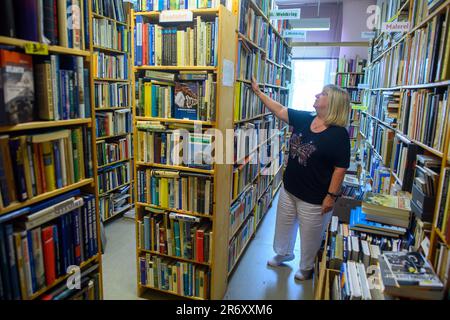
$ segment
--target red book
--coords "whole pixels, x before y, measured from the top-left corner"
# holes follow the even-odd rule
[[[199,262],[204,262],[204,254],[203,249],[204,243],[203,245],[204,239],[204,230],[200,229],[197,229],[196,234],[196,242],[197,260]]]
[[[159,252],[163,254],[167,254],[165,238],[166,231],[165,233],[165,228],[160,227],[159,230]]]
[[[149,24],[144,24],[143,27],[143,65],[148,65],[148,30]]]
[[[447,223],[445,231],[445,234],[446,232],[445,237],[448,244],[450,241],[450,217],[448,218],[446,223]]]
[[[53,226],[48,226],[42,230],[42,241],[44,260],[45,276],[47,285],[51,285],[56,279],[55,251],[55,247],[53,235]]]

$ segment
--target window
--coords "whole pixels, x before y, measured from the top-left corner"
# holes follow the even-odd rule
[[[310,111],[314,111],[315,95],[321,92],[324,86],[328,84],[334,84],[335,82],[336,59],[295,59],[293,62],[293,75],[292,98],[292,108],[299,110]]]

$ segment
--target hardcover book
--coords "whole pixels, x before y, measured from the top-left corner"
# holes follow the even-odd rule
[[[196,82],[190,82],[182,83],[178,82],[175,84],[174,101],[174,118],[182,119],[197,120],[198,118],[198,111],[200,99],[199,96],[200,84]]]

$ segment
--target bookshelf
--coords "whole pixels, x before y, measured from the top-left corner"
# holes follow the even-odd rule
[[[382,21],[410,21],[410,31],[403,33],[380,33],[371,42],[369,53],[369,63],[364,73],[370,87],[364,96],[363,103],[368,108],[360,114],[360,136],[366,142],[361,145],[362,153],[366,155],[362,170],[362,179],[367,178],[375,192],[395,194],[400,191],[409,193],[414,202],[416,183],[415,178],[418,155],[431,156],[440,163],[436,183],[436,188],[431,198],[435,204],[426,219],[431,224],[429,237],[430,249],[426,254],[436,270],[446,265],[440,261],[444,248],[448,248],[450,238],[448,232],[448,180],[445,175],[448,169],[450,133],[448,124],[449,57],[448,27],[442,27],[449,21],[450,1],[432,2],[439,4],[429,9],[427,1],[393,1],[383,3]],[[425,59],[430,63],[424,64]]]
[[[229,277],[249,243],[251,238],[281,185],[281,169],[275,170],[282,158],[278,155],[286,150],[285,125],[279,136],[281,142],[276,155],[258,171],[266,171],[265,180],[259,172],[250,182],[265,181],[260,186],[260,194],[256,194],[256,188],[248,184],[233,196],[232,189],[235,167],[231,152],[223,146],[225,164],[216,163],[209,168],[199,168],[176,162],[168,155],[160,159],[159,146],[166,148],[170,140],[166,135],[172,134],[178,128],[192,130],[200,127],[202,133],[213,128],[224,135],[239,126],[266,121],[270,114],[258,109],[249,116],[237,118],[235,106],[237,84],[251,85],[249,78],[240,77],[236,74],[237,48],[239,41],[245,41],[249,47],[261,53],[260,61],[269,59],[268,63],[287,72],[290,59],[281,59],[281,45],[279,54],[273,53],[273,58],[266,57],[269,47],[252,41],[238,31],[238,1],[233,2],[233,13],[220,4],[216,9],[213,2],[213,8],[201,9],[191,9],[194,23],[216,23],[216,59],[212,54],[205,64],[196,62],[203,60],[197,50],[194,63],[186,63],[182,56],[172,57],[171,63],[161,63],[158,59],[158,48],[150,53],[140,48],[140,39],[133,43],[133,85],[138,95],[134,101],[135,170],[136,182],[137,287],[139,296],[145,297],[146,291],[157,291],[196,300],[223,298]],[[179,117],[174,115],[174,106],[167,100],[162,109],[149,102],[151,109],[145,110],[145,83],[149,83],[153,90],[172,93],[172,82],[191,81],[183,75],[207,74],[206,82],[212,77],[215,86],[215,116],[200,113],[194,118]],[[173,277],[169,278],[170,285],[166,288],[156,281],[152,272],[156,268],[168,266],[173,274],[187,268],[195,278],[199,277],[208,286],[193,291],[174,289]],[[204,230],[204,239],[209,239],[208,253],[197,248],[198,237],[191,246],[193,253],[177,252],[177,230],[183,215],[190,219],[199,218],[200,222],[189,225],[197,231]],[[237,201],[250,189],[254,190],[254,203],[249,214],[231,231],[230,226],[232,200]],[[171,23],[159,23],[162,11],[133,11],[131,29],[142,28],[172,27]],[[197,187],[191,187],[191,178],[205,181],[206,194],[210,194],[211,210],[203,210],[188,198],[197,195]],[[286,104],[289,81],[275,82],[261,78],[261,85],[265,91],[276,98],[282,96]],[[244,163],[251,154],[257,156],[268,143],[279,137],[271,131],[257,141],[256,145],[240,157]],[[181,195],[187,198],[186,203],[171,196],[172,192],[171,184],[182,183],[183,179],[189,180],[190,191]],[[227,61],[232,62],[236,80],[229,86],[222,82]],[[189,34],[193,22],[180,22],[177,30]],[[161,237],[161,228],[170,231],[159,240],[154,240],[154,233]],[[153,193],[156,189],[151,182],[160,184],[158,197]],[[274,35],[274,41],[285,44],[284,40]],[[272,129],[281,127],[281,123],[272,122]],[[237,244],[234,240],[239,237],[247,241]],[[157,175],[162,173],[174,175],[173,182],[169,176]],[[230,250],[233,246],[236,256],[231,257]],[[273,34],[279,34],[275,27],[271,26]],[[264,21],[269,23],[267,15],[263,14]],[[170,244],[173,249],[166,249],[166,244]],[[204,252],[206,261],[198,252]],[[227,141],[229,148],[235,143]],[[168,189],[169,199],[164,198]],[[244,230],[248,230],[247,236],[243,236]],[[153,148],[143,147],[149,145],[157,147]],[[208,227],[202,230],[202,224]]]
[[[122,6],[116,11],[102,11],[102,6],[91,6],[90,15],[91,25],[90,50],[92,58],[96,63],[92,63],[92,72],[94,76],[91,83],[93,111],[95,115],[96,149],[95,163],[96,185],[102,184],[102,180],[118,180],[106,186],[97,188],[98,208],[100,217],[106,223],[129,211],[134,206],[133,195],[133,150],[131,84],[129,75],[131,71],[130,57],[131,51],[131,38],[129,10],[131,5],[123,2]],[[114,1],[110,1],[107,5],[112,5]],[[100,59],[103,54],[106,59]],[[117,170],[118,167],[125,170]],[[112,73],[107,70],[113,69]]]
[[[22,243],[43,250],[40,256],[31,250],[23,265],[3,266],[1,272],[4,289],[2,298],[9,299],[37,300],[46,299],[72,299],[76,296],[86,299],[102,299],[103,295],[100,229],[100,220],[96,211],[94,198],[96,186],[92,162],[94,156],[90,146],[95,145],[94,117],[93,106],[90,102],[92,97],[89,83],[93,76],[90,67],[92,63],[90,49],[85,37],[90,24],[89,15],[85,14],[91,5],[91,1],[85,0],[79,2],[80,8],[80,29],[59,28],[59,38],[53,39],[50,44],[38,40],[43,36],[50,37],[49,33],[40,30],[37,37],[22,33],[14,27],[14,37],[0,36],[0,49],[4,52],[2,64],[2,68],[6,66],[8,57],[12,51],[33,62],[29,66],[34,80],[32,91],[34,97],[30,103],[33,111],[30,120],[0,125],[0,135],[2,139],[2,170],[14,171],[13,183],[18,184],[23,177],[16,168],[4,167],[4,160],[11,156],[8,144],[17,137],[25,143],[21,154],[14,154],[13,166],[25,166],[25,183],[21,188],[22,196],[10,196],[17,191],[8,181],[7,189],[3,184],[1,189],[0,226],[2,233],[0,240],[3,250],[1,254],[8,254],[23,258],[24,251],[19,251],[18,241]],[[76,219],[89,219],[89,230],[80,224],[80,234],[90,241],[89,247],[85,244],[67,243],[67,250],[74,250],[66,257],[71,256],[68,261],[80,268],[83,290],[77,293],[65,288],[65,281],[74,273],[67,266],[52,259],[48,250],[49,243],[65,241],[62,224],[67,223],[66,228],[75,228]],[[30,221],[36,212],[40,212],[46,207],[48,217],[40,224],[23,227],[21,220]],[[77,198],[79,209],[61,208],[59,215],[55,215],[55,205],[70,200],[68,195],[73,195],[73,199]],[[34,24],[39,23],[37,9],[30,7],[36,20],[27,22],[28,32],[39,29]],[[73,82],[71,91],[63,90],[58,81]],[[7,247],[5,241],[12,235],[17,241],[15,247]],[[87,287],[86,276],[95,282],[95,294]],[[45,16],[59,16],[58,12],[43,11]],[[2,232],[13,226],[14,233],[9,235]],[[80,38],[71,38],[70,33],[81,32]],[[81,256],[74,251],[77,245],[81,246]],[[6,190],[8,190],[8,204],[4,203]],[[4,112],[5,102],[1,100],[0,108]],[[19,276],[15,277],[13,269],[17,267]],[[29,47],[33,48],[32,53],[26,53]],[[38,151],[41,147],[46,151],[42,154]],[[77,100],[67,100],[78,95]],[[21,235],[15,231],[17,226],[20,230]],[[48,92],[44,98],[41,92]],[[69,109],[63,109],[66,102]],[[44,241],[44,236],[52,236]],[[63,253],[53,252],[56,256]],[[35,269],[29,269],[32,263]],[[41,50],[33,51],[39,46]],[[61,160],[62,155],[66,161]],[[85,294],[88,289],[89,296]],[[56,81],[52,83],[48,79]],[[36,240],[42,238],[42,242]]]

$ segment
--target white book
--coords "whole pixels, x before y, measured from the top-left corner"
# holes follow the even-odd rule
[[[361,286],[359,282],[358,271],[357,272],[356,262],[352,261],[347,262],[349,277],[351,294],[350,295],[350,299],[353,300],[360,300],[362,297]]]
[[[361,287],[362,297],[363,300],[372,300],[372,298],[370,292],[368,280],[367,278],[365,266],[361,263],[357,263],[357,269],[359,277]]]
[[[59,141],[59,145],[61,161],[61,165],[62,181],[63,186],[68,186],[67,174],[66,159],[66,154],[64,144],[64,139],[60,139]]]
[[[336,216],[332,216],[330,228],[330,232],[333,234],[336,234],[338,230],[339,220],[340,219]]]
[[[363,240],[361,240],[361,241],[362,261],[366,269],[370,264],[370,255],[371,257],[369,245],[367,241]]]
[[[352,247],[351,256],[351,260],[358,262],[359,260],[359,252],[360,254],[359,245],[359,239],[357,236],[353,236],[351,237]]]

